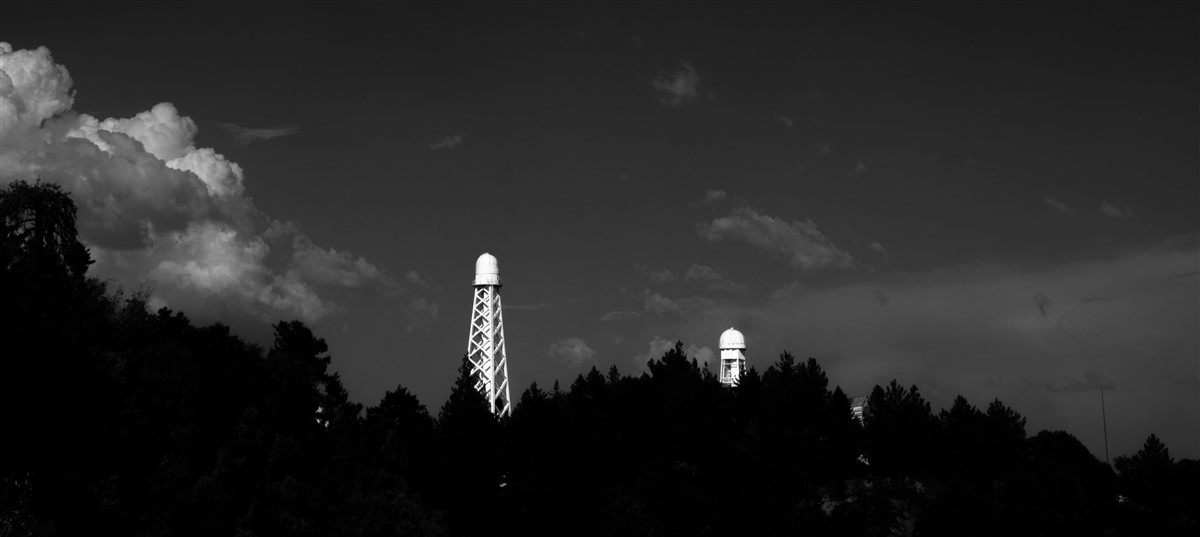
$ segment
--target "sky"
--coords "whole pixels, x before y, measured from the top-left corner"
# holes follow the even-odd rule
[[[434,412],[445,401],[467,345],[474,260],[485,251],[499,258],[513,400],[531,383],[566,385],[593,366],[637,375],[677,339],[700,361],[712,361],[720,333],[733,325],[747,336],[749,365],[763,371],[784,351],[818,360],[834,385],[855,396],[893,380],[918,387],[937,412],[960,394],[981,408],[997,397],[1027,417],[1029,432],[1066,429],[1102,458],[1105,454],[1100,389],[1104,389],[1109,454],[1130,455],[1154,432],[1177,457],[1200,458],[1200,66],[1196,4],[890,3],[515,5],[338,3],[8,4],[0,9],[0,184],[35,178],[64,184],[80,207],[80,235],[96,260],[90,273],[205,323],[223,322],[248,339],[269,345],[272,322],[301,318],[325,341],[352,398],[370,406],[398,385],[412,390]]]

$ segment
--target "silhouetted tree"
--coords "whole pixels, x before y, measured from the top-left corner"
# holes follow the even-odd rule
[[[934,459],[933,449],[936,445],[936,430],[929,403],[924,400],[915,384],[906,390],[893,379],[886,390],[876,385],[868,400],[870,411],[865,420],[866,445],[868,457],[873,470],[886,473],[920,474],[928,471]]]

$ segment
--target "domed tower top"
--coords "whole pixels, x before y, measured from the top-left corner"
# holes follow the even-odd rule
[[[499,270],[497,258],[488,253],[484,253],[476,260],[476,273],[474,281],[474,286],[489,285],[500,286]]]
[[[719,349],[723,350],[728,349],[737,349],[742,350],[746,349],[745,339],[742,333],[734,328],[731,327],[721,334],[719,341]]]

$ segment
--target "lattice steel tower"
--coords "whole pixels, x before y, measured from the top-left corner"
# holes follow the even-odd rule
[[[501,286],[497,258],[485,252],[477,259],[471,323],[468,345],[468,355],[476,381],[475,387],[489,400],[492,412],[498,415],[511,415],[511,409],[501,301],[499,290]]]

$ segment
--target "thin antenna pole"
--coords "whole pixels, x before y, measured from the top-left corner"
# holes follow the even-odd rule
[[[1106,418],[1106,414],[1104,398],[1104,391],[1101,387],[1100,391],[1102,403],[1102,420],[1104,435],[1104,439],[1106,459],[1106,464],[1109,464],[1109,453],[1107,435]]]

